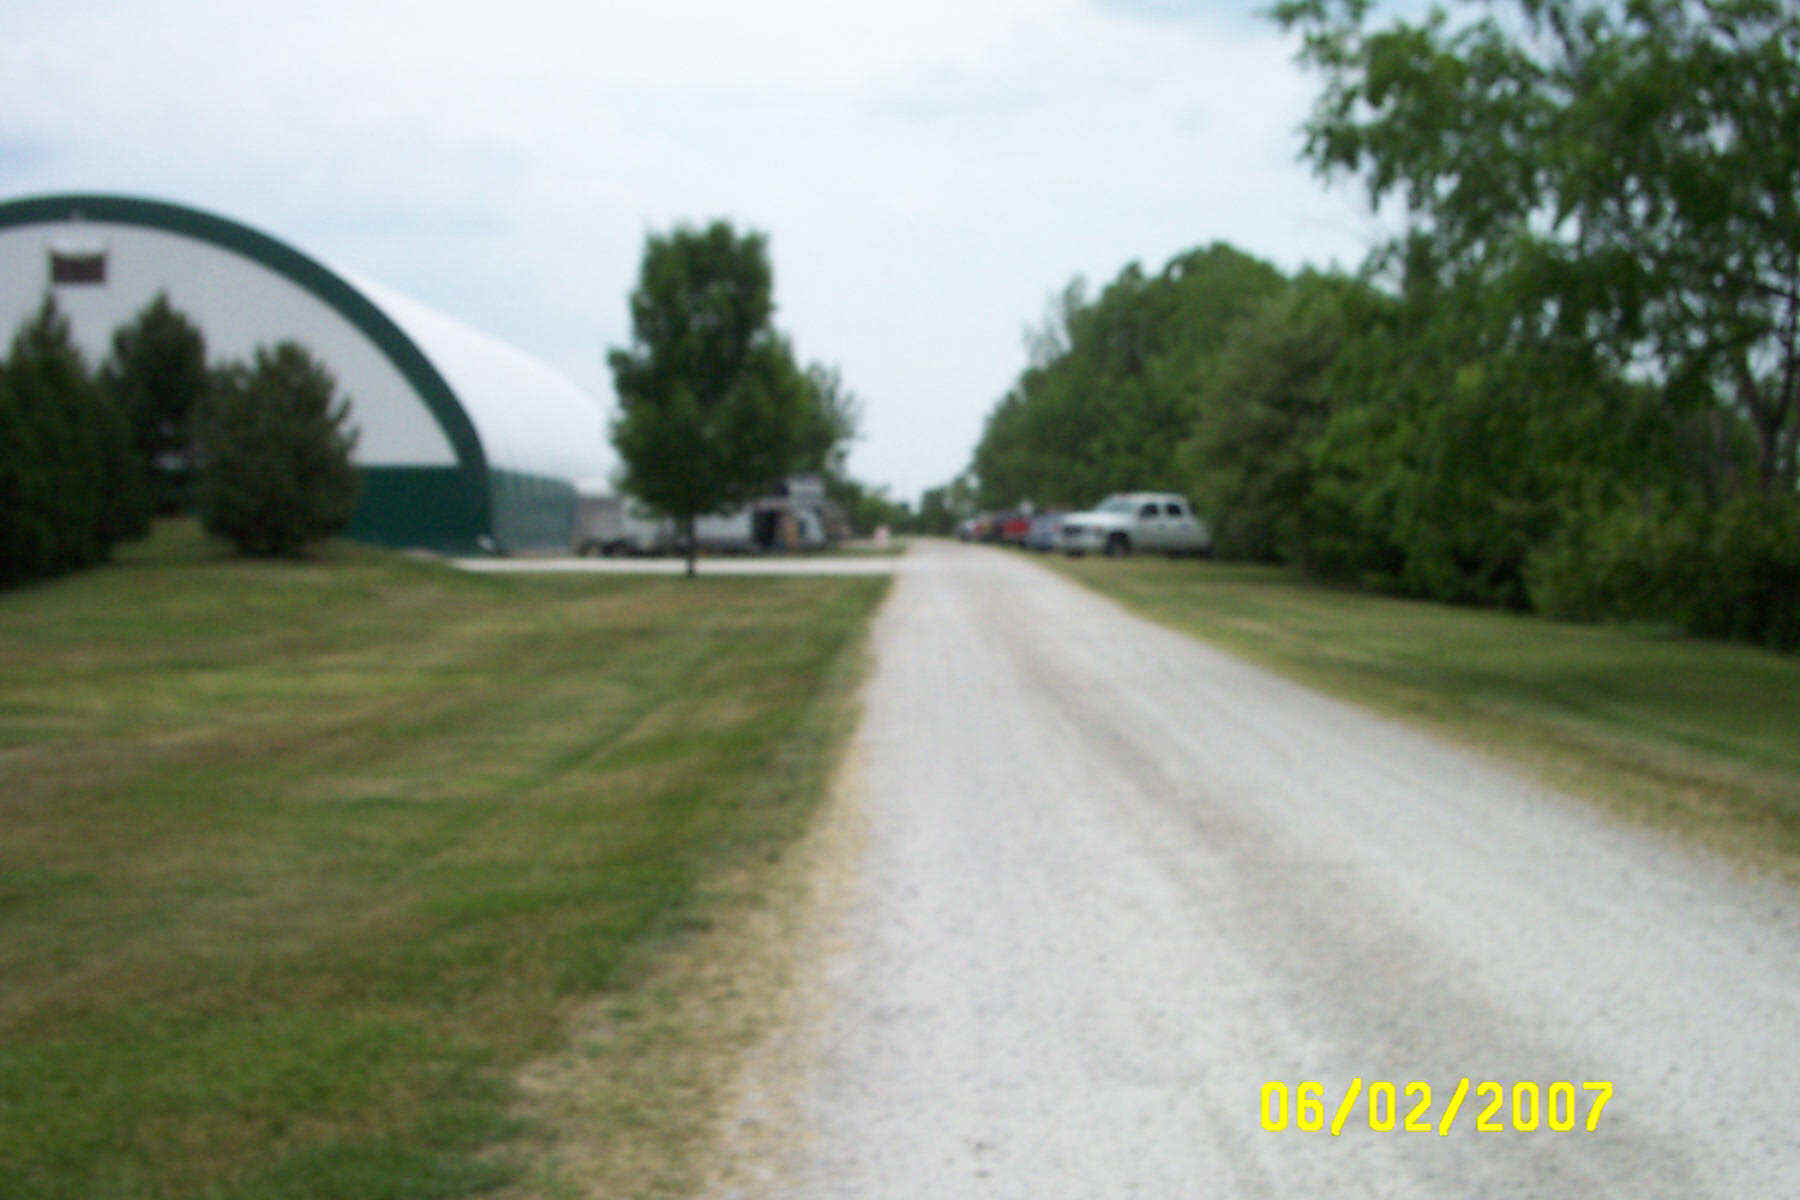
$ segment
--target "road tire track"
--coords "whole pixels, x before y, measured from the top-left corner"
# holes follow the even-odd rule
[[[1133,616],[1016,554],[930,543],[909,554],[879,624],[850,785],[839,799],[862,832],[809,967],[805,1028],[786,1031],[790,1053],[746,1094],[781,1094],[790,1119],[781,1170],[714,1194],[822,1197],[1011,1196],[1726,1197],[1800,1195],[1800,1154],[1790,1111],[1800,1088],[1800,924],[1792,892],[1603,814],[1402,726],[1330,700]],[[1257,1105],[1265,1081],[1324,1081],[1328,1110],[1352,1079],[1431,1082],[1445,1098],[1458,1079],[1612,1081],[1618,1087],[1596,1133],[1477,1133],[1473,1101],[1448,1135],[1372,1131],[1359,1108],[1341,1134],[1263,1131]]]

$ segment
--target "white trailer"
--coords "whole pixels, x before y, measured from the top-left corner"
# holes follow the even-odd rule
[[[578,498],[574,549],[582,556],[645,555],[669,552],[676,547],[678,540],[675,524],[672,520],[642,513],[626,497],[583,493]]]

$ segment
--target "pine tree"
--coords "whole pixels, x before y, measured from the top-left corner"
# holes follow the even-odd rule
[[[0,582],[13,583],[74,570],[104,560],[117,540],[142,534],[147,527],[147,501],[124,417],[93,380],[53,297],[47,296],[35,317],[20,328],[11,343],[0,383]]]
[[[297,343],[284,342],[272,348],[259,348],[251,367],[232,366],[219,373],[203,407],[199,430],[198,503],[206,530],[230,540],[243,555],[289,556],[301,553],[307,544],[339,532],[348,524],[357,500],[358,480],[351,458],[356,435],[345,426],[350,401],[335,399],[336,383],[330,372]]]
[[[129,421],[136,452],[151,488],[156,512],[179,512],[191,506],[194,414],[208,387],[204,337],[198,328],[170,304],[166,293],[160,293],[132,322],[114,332],[110,354],[99,370],[99,380]]]

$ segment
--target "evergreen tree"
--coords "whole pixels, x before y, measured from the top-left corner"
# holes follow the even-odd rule
[[[125,419],[93,380],[53,297],[47,295],[36,316],[19,329],[8,350],[0,393],[0,580],[9,583],[65,572],[103,561],[116,541],[141,534],[147,526],[147,506]]]
[[[137,454],[151,486],[156,512],[171,513],[191,507],[194,414],[208,387],[204,336],[188,319],[170,305],[166,293],[161,293],[128,324],[114,333],[110,355],[100,368],[100,381],[129,420]]]
[[[243,555],[294,556],[310,543],[343,530],[358,499],[358,478],[350,460],[356,435],[345,427],[349,401],[335,399],[336,382],[326,368],[295,342],[284,342],[272,348],[259,348],[249,369],[237,364],[219,372],[204,404],[199,425],[198,503],[206,530],[230,540]]]

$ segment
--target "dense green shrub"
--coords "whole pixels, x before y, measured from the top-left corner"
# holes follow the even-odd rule
[[[1691,632],[1753,641],[1788,650],[1800,648],[1800,497],[1775,498],[1747,492],[1734,497],[1713,514],[1702,559],[1709,575],[1687,589],[1682,619]]]
[[[1383,590],[1397,590],[1407,557],[1396,539],[1397,513],[1415,432],[1398,411],[1384,404],[1352,404],[1337,410],[1307,448],[1309,487],[1300,511],[1292,557],[1308,573],[1327,580]]]
[[[1370,287],[1344,277],[1307,272],[1267,298],[1238,323],[1204,379],[1188,434],[1177,450],[1183,488],[1209,518],[1215,553],[1224,558],[1285,562],[1297,557],[1302,539],[1303,504],[1313,484],[1308,448],[1343,397],[1332,376],[1347,339],[1369,322],[1384,300]]]
[[[290,341],[257,350],[252,366],[233,365],[219,372],[201,410],[197,502],[207,531],[230,540],[242,554],[261,556],[294,555],[308,544],[344,529],[353,513],[359,484],[350,458],[356,435],[344,427],[349,401],[335,399],[336,381],[304,348]]]
[[[1649,580],[1661,572],[1649,569],[1645,556],[1657,518],[1650,503],[1620,505],[1607,510],[1590,502],[1533,552],[1527,563],[1526,579],[1533,607],[1548,615],[1577,620],[1597,620],[1655,607],[1648,602]]]
[[[144,534],[149,524],[146,491],[124,416],[92,379],[55,300],[47,296],[36,316],[16,331],[0,374],[0,586],[67,572],[103,561],[117,541]]]
[[[1531,559],[1528,572],[1533,603],[1548,614],[1591,620],[1613,618],[1664,621],[1700,636],[1744,640],[1787,650],[1800,649],[1800,498],[1773,498],[1745,489],[1719,504],[1651,498],[1586,513],[1570,522]]]

